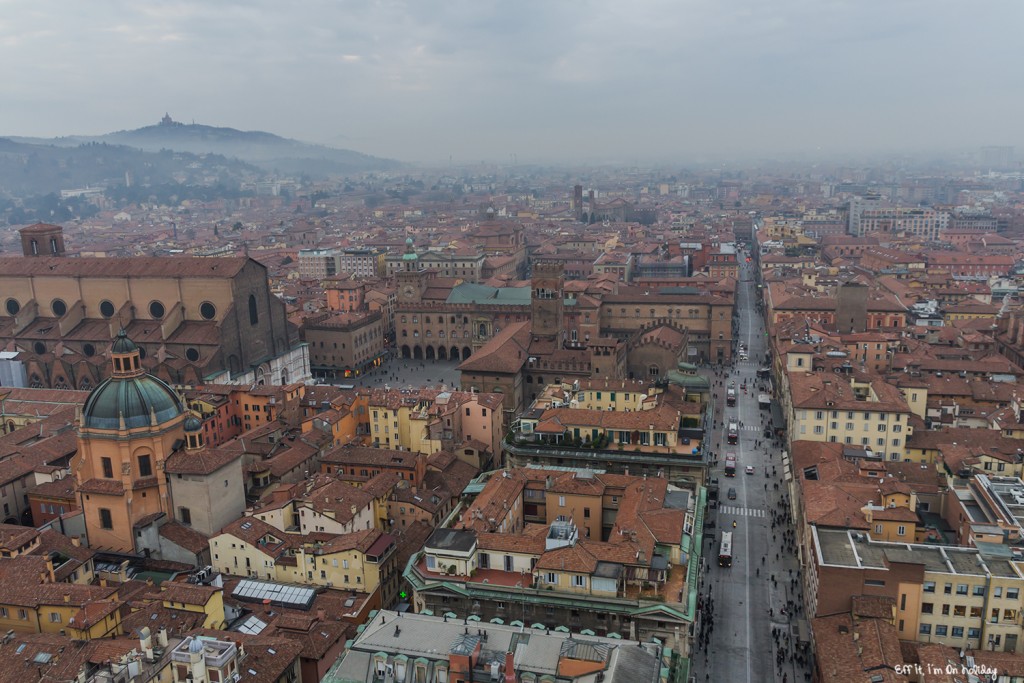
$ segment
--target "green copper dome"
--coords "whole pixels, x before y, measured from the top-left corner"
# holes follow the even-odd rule
[[[122,415],[126,429],[150,426],[154,414],[158,424],[168,422],[185,411],[179,398],[172,388],[162,381],[148,374],[142,374],[131,378],[112,377],[100,384],[87,398],[82,415],[82,424],[84,428],[107,429],[120,429]]]
[[[402,257],[403,260],[418,260],[418,255],[415,251],[414,241],[411,236],[407,238],[406,243],[405,251]]]
[[[137,346],[127,335],[125,330],[121,329],[111,346],[111,353],[122,354],[127,354],[135,352],[139,349]]]

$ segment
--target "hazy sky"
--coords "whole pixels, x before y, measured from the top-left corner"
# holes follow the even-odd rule
[[[263,131],[409,161],[476,160],[560,161],[682,161],[691,155],[752,156],[794,152],[903,151],[1024,143],[1024,71],[1020,40],[1024,7],[1022,0],[617,0],[480,0],[342,1],[151,2],[146,0],[0,0],[0,135],[96,134],[153,124],[167,111],[177,120]]]

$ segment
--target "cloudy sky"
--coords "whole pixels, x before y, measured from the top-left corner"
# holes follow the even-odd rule
[[[177,120],[258,130],[404,160],[421,162],[495,160],[583,162],[601,159],[627,162],[682,161],[694,156],[756,157],[761,155],[970,149],[983,144],[1024,144],[1024,72],[1019,33],[1024,23],[1022,0],[507,0],[313,0],[277,1],[0,0],[0,135],[46,136],[101,133],[153,124],[167,111]]]

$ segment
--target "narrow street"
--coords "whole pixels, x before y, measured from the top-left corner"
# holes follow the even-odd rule
[[[792,683],[809,679],[809,667],[799,665],[795,623],[804,616],[799,605],[798,561],[792,549],[792,528],[782,499],[786,489],[782,480],[781,443],[773,438],[770,412],[758,406],[759,387],[766,387],[769,380],[757,378],[757,369],[766,365],[767,342],[758,300],[755,266],[740,255],[740,276],[736,296],[736,344],[733,366],[706,370],[711,383],[715,418],[709,440],[716,461],[708,475],[719,482],[719,507],[707,510],[716,527],[705,530],[704,565],[693,669],[696,681],[723,681],[753,683]],[[720,567],[718,559],[723,532],[732,532],[732,567]],[[735,454],[737,463],[735,477],[725,476],[724,465],[728,454]],[[739,426],[737,444],[727,444],[727,429],[731,420]],[[726,406],[726,391],[735,385],[737,399],[735,407]],[[747,360],[741,360],[741,348],[746,350]]]

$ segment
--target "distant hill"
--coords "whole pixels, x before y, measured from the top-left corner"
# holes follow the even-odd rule
[[[225,184],[237,188],[241,179],[261,174],[260,169],[245,162],[219,155],[200,155],[184,152],[150,152],[127,146],[62,138],[60,144],[33,144],[0,137],[0,193],[20,197],[44,195],[66,189],[102,186],[110,187],[123,185],[127,174],[133,185],[152,186],[164,184],[201,185]]]
[[[30,138],[11,138],[15,141],[62,146],[78,145],[89,142],[102,142],[127,146],[150,152],[169,150],[199,154],[211,153],[239,159],[269,171],[293,174],[304,173],[315,176],[391,169],[399,166],[398,162],[371,156],[350,150],[305,143],[260,131],[241,131],[233,128],[177,123],[166,116],[159,124],[132,130],[114,132],[99,136],[74,136],[43,140]]]

